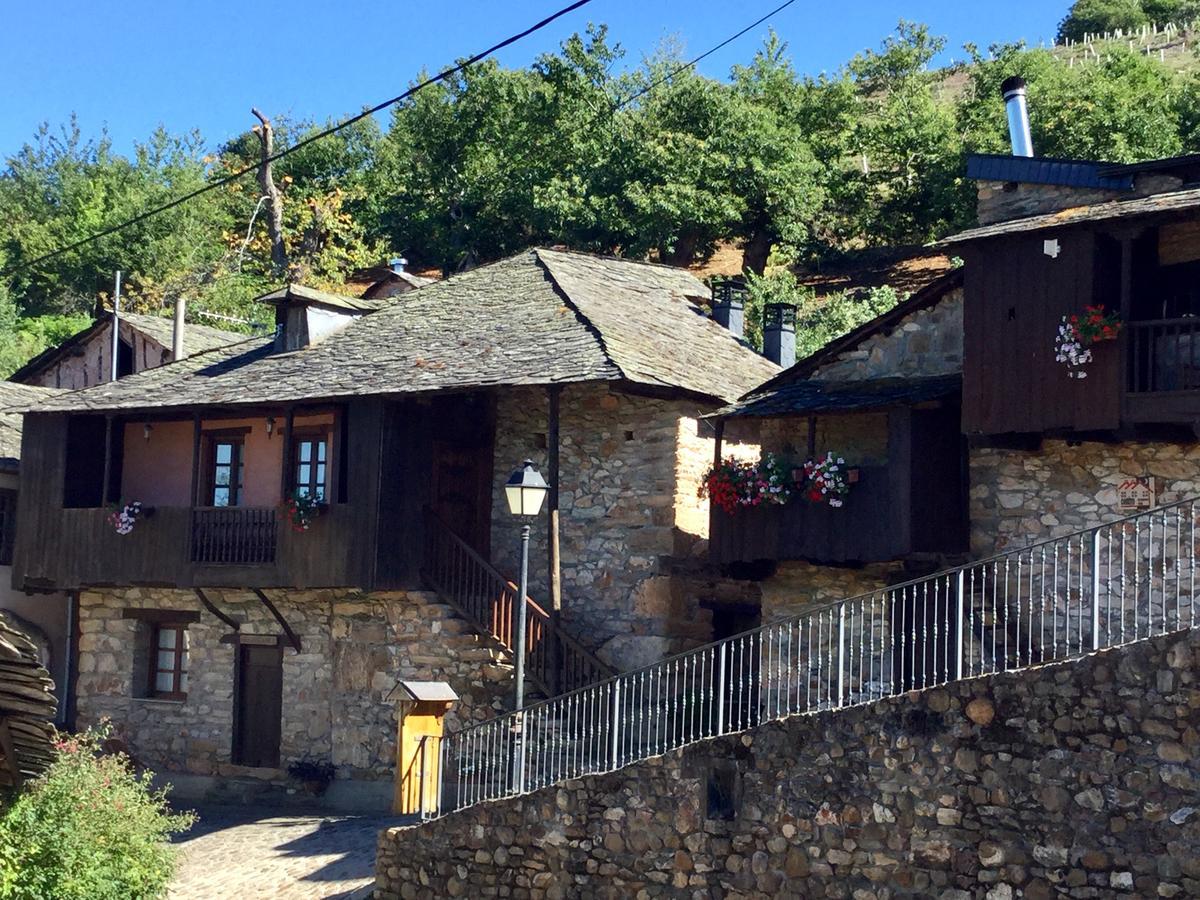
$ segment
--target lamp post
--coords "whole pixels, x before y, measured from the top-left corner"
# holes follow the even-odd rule
[[[521,555],[519,589],[516,604],[515,647],[515,689],[514,708],[519,713],[523,709],[527,627],[528,558],[531,527],[529,521],[539,513],[549,488],[531,460],[526,460],[523,466],[512,473],[505,485],[505,493],[510,512],[522,520],[521,537]],[[518,714],[514,738],[514,759],[513,786],[515,794],[523,792],[524,755],[523,718]]]

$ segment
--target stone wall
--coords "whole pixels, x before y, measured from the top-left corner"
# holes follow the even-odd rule
[[[977,212],[979,224],[984,225],[1064,210],[1069,208],[1117,200],[1125,200],[1176,189],[1182,186],[1182,179],[1176,176],[1148,173],[1136,176],[1133,191],[1122,191],[1093,188],[1074,188],[1056,185],[980,181],[977,185]]]
[[[692,401],[659,399],[620,392],[605,385],[570,385],[563,389],[560,410],[560,536],[564,620],[571,632],[613,666],[624,669],[655,661],[666,653],[695,644],[693,625],[669,595],[677,590],[670,580],[671,561],[689,556],[707,535],[707,502],[697,498],[700,477],[712,460],[714,441],[697,419],[716,407]],[[548,402],[544,390],[506,391],[499,400],[495,461],[497,490],[493,500],[492,557],[503,572],[518,572],[519,524],[508,514],[499,476],[528,456],[545,471]],[[531,541],[531,595],[539,602],[548,599],[546,516],[536,522]]]
[[[1159,505],[1195,496],[1200,488],[1200,443],[1109,443],[1093,442],[1071,443],[1061,440],[1045,440],[1037,450],[974,448],[970,451],[970,509],[972,553],[978,557],[1099,525],[1122,515],[1117,509],[1117,486],[1131,476],[1151,475],[1157,478]]]
[[[599,898],[638,897],[841,897],[862,900],[915,896],[950,900],[1112,896],[1179,897],[1200,895],[1200,632],[1193,630],[1094,655],[1081,661],[970,681],[846,710],[796,717],[742,734],[704,742],[606,775],[592,776],[511,800],[477,806],[434,822],[381,833],[377,862],[378,894],[383,899],[428,897]]]
[[[958,288],[949,292],[933,306],[912,312],[885,333],[874,335],[820,368],[811,377],[816,380],[857,380],[893,376],[929,376],[955,374],[962,371],[963,307],[963,290]]]
[[[884,465],[888,462],[888,412],[870,411],[870,412],[821,415],[815,418],[814,455],[819,459],[829,452],[845,457],[850,466]],[[808,458],[809,425],[807,417],[801,416],[764,418],[761,423],[761,444],[763,449],[783,455],[798,463]]]
[[[77,700],[79,728],[108,717],[134,758],[158,771],[210,776],[249,776],[269,782],[284,784],[288,762],[306,757],[333,761],[340,779],[392,781],[397,727],[396,708],[384,698],[399,680],[447,680],[462,698],[448,718],[451,729],[462,721],[489,718],[506,707],[510,668],[499,663],[497,648],[468,631],[464,623],[432,595],[423,593],[366,594],[350,591],[269,591],[269,596],[301,640],[302,653],[286,645],[283,654],[283,709],[280,769],[248,769],[231,764],[235,650],[221,640],[231,629],[207,611],[189,628],[188,695],[183,702],[145,698],[145,663],[137,658],[148,644],[147,625],[124,615],[125,608],[197,611],[200,604],[191,592],[164,589],[124,588],[81,592]],[[240,622],[243,634],[278,635],[281,628],[263,604],[250,592],[206,590],[216,607]]]

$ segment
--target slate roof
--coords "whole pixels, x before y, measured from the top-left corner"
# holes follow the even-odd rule
[[[1120,191],[1133,189],[1133,174],[1123,171],[1123,167],[1105,162],[1037,157],[1020,157],[1007,154],[970,154],[967,159],[967,177],[973,180],[1029,183]]]
[[[953,396],[961,392],[961,374],[943,376],[899,377],[844,381],[799,380],[753,393],[744,400],[723,409],[710,417],[761,417],[824,413],[855,412],[899,406],[908,406]]]
[[[273,339],[255,338],[118,380],[56,397],[35,408],[46,411],[126,409],[272,403],[376,394],[420,393],[497,386],[621,380],[731,401],[780,371],[709,318],[691,300],[708,297],[708,288],[683,269],[537,248],[452,277],[401,296],[311,346],[291,352],[276,352]]]
[[[111,314],[107,314],[55,346],[48,348],[34,357],[9,376],[9,380],[20,383],[55,364],[75,347],[81,345],[106,328],[111,320]],[[246,335],[226,331],[208,326],[188,323],[185,329],[185,352],[189,355],[200,353],[243,341]],[[167,349],[171,348],[173,343],[173,319],[154,315],[122,313],[120,318]]]
[[[1136,199],[1115,200],[1069,208],[1056,212],[1017,219],[971,229],[945,238],[932,246],[942,247],[1011,234],[1033,232],[1086,223],[1141,216],[1163,216],[1200,208],[1200,187],[1159,193]]]
[[[0,749],[0,785],[13,786],[42,773],[52,763],[54,731],[52,724],[57,706],[52,678],[39,661],[37,647],[9,616],[0,611],[0,722],[6,724],[11,738],[13,754],[11,759]]]
[[[350,297],[319,290],[294,283],[254,299],[259,302],[275,305],[282,305],[292,303],[302,303],[361,313],[376,311],[387,303],[387,299],[367,299]]]
[[[0,381],[0,471],[14,471],[18,466],[21,448],[22,416],[18,413],[8,411],[14,408],[24,407],[40,402],[49,397],[62,392],[52,388],[38,387]]]

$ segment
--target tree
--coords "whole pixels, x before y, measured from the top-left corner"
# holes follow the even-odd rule
[[[1088,34],[1098,35],[1119,30],[1128,32],[1149,23],[1161,24],[1188,22],[1200,15],[1200,3],[1195,0],[1076,0],[1059,26],[1058,41],[1081,40]]]

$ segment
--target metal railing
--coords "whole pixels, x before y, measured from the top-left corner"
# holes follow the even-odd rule
[[[428,511],[423,579],[444,599],[477,628],[491,635],[511,652],[515,646],[516,600],[519,590],[432,511]],[[552,695],[580,688],[614,675],[612,670],[555,624],[550,615],[530,598],[526,596],[527,610],[526,641],[526,674],[545,694]]]
[[[1128,322],[1128,366],[1127,387],[1130,393],[1150,393],[1200,389],[1200,317],[1182,318]]]
[[[254,565],[275,563],[277,532],[276,512],[275,508],[237,507],[206,507],[192,509],[190,542],[192,563],[205,564],[231,564]]]
[[[704,739],[801,713],[852,706],[965,678],[1067,659],[1196,624],[1197,501],[1189,500],[821,607],[676,656],[448,735],[442,744],[442,810],[451,811],[481,802],[515,795],[586,774],[608,771]]]

